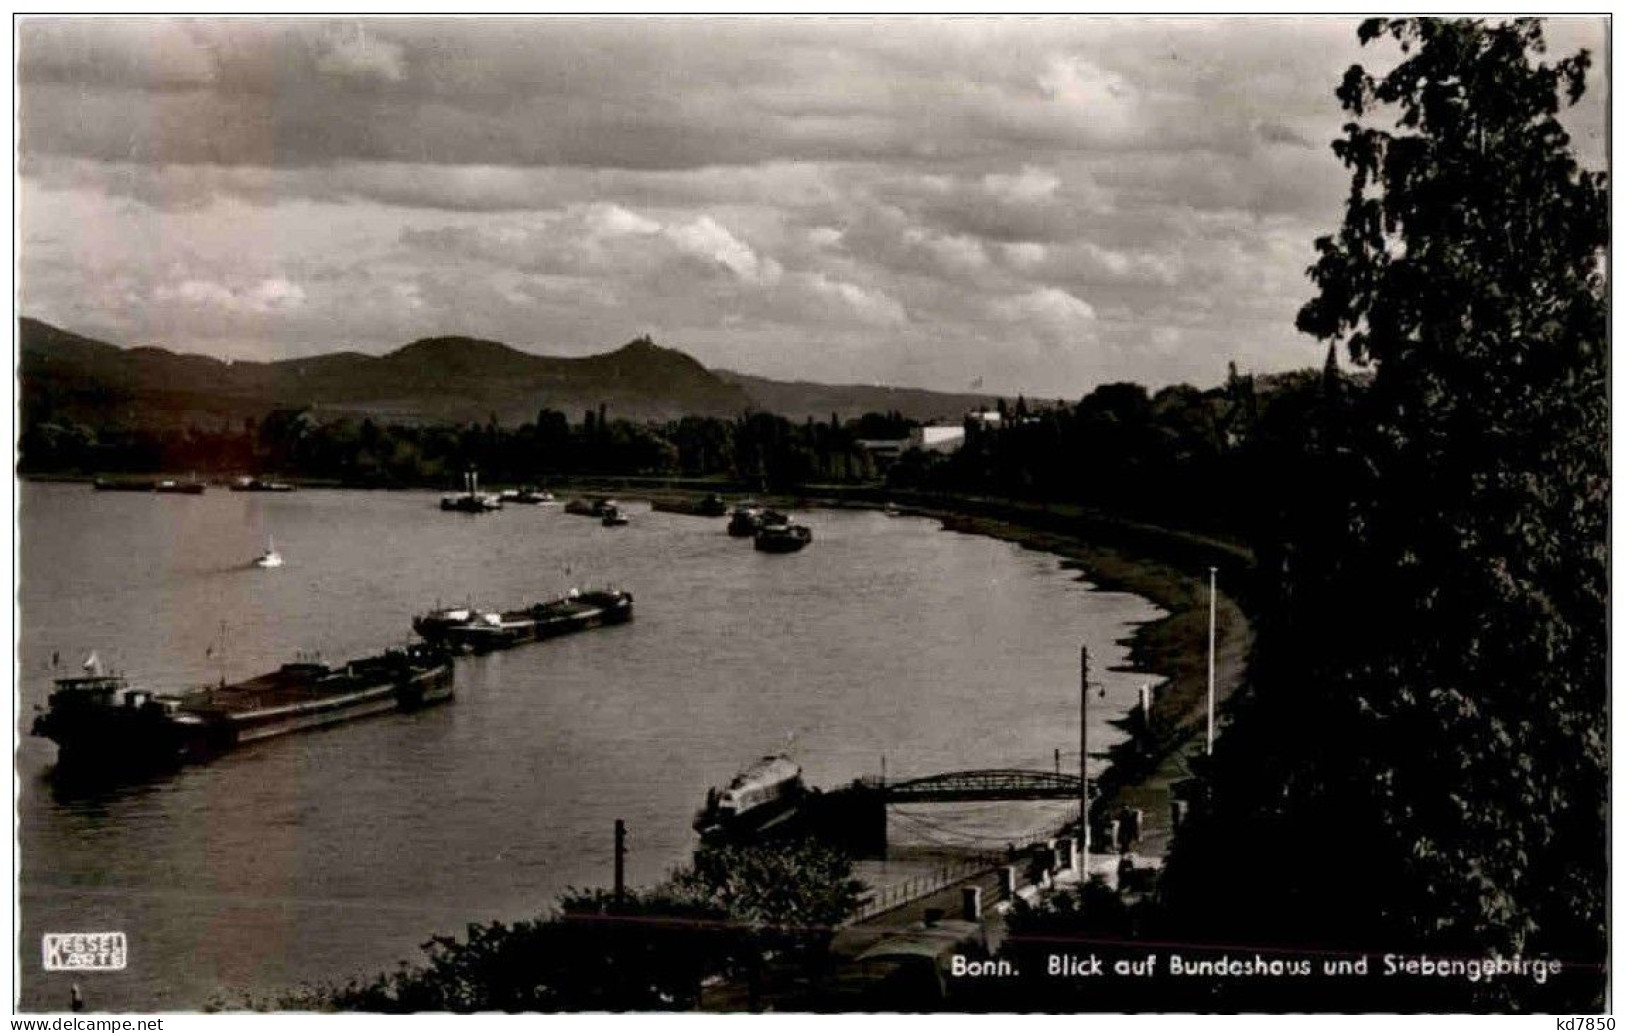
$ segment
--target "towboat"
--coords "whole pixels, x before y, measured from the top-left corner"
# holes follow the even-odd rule
[[[564,597],[520,609],[500,612],[484,612],[472,607],[438,610],[413,619],[413,629],[427,641],[453,650],[480,653],[507,648],[590,628],[627,622],[633,616],[633,598],[631,593],[615,589],[583,591],[573,590]]]
[[[166,694],[134,687],[123,674],[103,672],[93,653],[83,676],[58,679],[45,709],[33,720],[32,733],[55,741],[59,748],[59,768],[96,771],[169,766],[202,760],[247,743],[362,717],[424,707],[453,697],[452,661],[441,649],[419,644],[334,667],[303,659],[246,681],[178,694]]]
[[[786,521],[782,523],[764,523],[755,534],[755,548],[760,551],[775,553],[786,553],[799,551],[812,541],[812,533],[809,527]]]
[[[727,530],[729,535],[735,537],[753,537],[762,524],[764,512],[762,506],[749,502],[743,502],[734,507]]]
[[[502,509],[502,500],[499,495],[479,492],[477,473],[469,470],[464,478],[465,489],[462,493],[443,496],[440,500],[440,507],[443,511],[469,513],[484,513]]]

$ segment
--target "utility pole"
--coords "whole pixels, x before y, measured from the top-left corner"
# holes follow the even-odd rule
[[[1080,646],[1080,760],[1079,764],[1080,786],[1080,821],[1084,860],[1080,869],[1087,878],[1091,836],[1089,806],[1089,782],[1087,768],[1088,745],[1087,724],[1087,705],[1089,685],[1089,663],[1087,646]]]
[[[618,910],[624,905],[625,880],[626,828],[624,819],[616,819],[614,825],[614,905]]]
[[[1207,696],[1206,751],[1208,755],[1212,754],[1215,734],[1214,721],[1215,693],[1216,608],[1216,567],[1210,567],[1210,603],[1208,649],[1208,687]]]

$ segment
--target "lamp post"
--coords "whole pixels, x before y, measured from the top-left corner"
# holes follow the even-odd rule
[[[1209,756],[1213,750],[1215,731],[1214,721],[1215,703],[1215,667],[1216,633],[1216,567],[1210,567],[1208,658],[1208,674],[1206,728],[1206,751]]]
[[[1080,758],[1079,765],[1080,787],[1080,828],[1083,847],[1083,862],[1080,868],[1081,875],[1087,880],[1088,872],[1088,860],[1091,844],[1091,826],[1089,812],[1089,781],[1087,767],[1087,704],[1089,685],[1088,673],[1089,665],[1087,646],[1080,646]]]

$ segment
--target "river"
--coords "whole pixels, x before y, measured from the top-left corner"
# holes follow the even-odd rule
[[[1095,591],[1052,556],[871,511],[810,511],[815,542],[798,555],[766,555],[724,534],[724,522],[630,507],[631,526],[611,529],[552,507],[517,507],[481,516],[440,513],[431,494],[311,490],[283,495],[210,492],[198,497],[98,493],[83,485],[23,483],[20,490],[19,890],[21,1006],[60,1011],[77,980],[92,1009],[183,1010],[391,968],[435,933],[460,933],[469,922],[535,917],[564,889],[610,883],[614,819],[629,826],[628,882],[655,883],[694,848],[690,822],[706,791],[758,755],[789,748],[813,785],[830,786],[885,768],[892,779],[979,767],[1052,768],[1056,748],[1070,771],[1077,765],[1077,647],[1088,644],[1105,698],[1091,699],[1091,751],[1121,737],[1106,721],[1129,707],[1147,676],[1118,672],[1133,625],[1161,614],[1135,595]],[[635,592],[635,622],[457,663],[455,703],[420,713],[381,717],[260,744],[178,773],[115,789],[66,791],[51,778],[55,746],[25,733],[54,676],[72,674],[90,651],[143,685],[172,690],[261,673],[305,651],[337,663],[406,640],[412,615],[442,602],[508,607],[603,583]],[[872,883],[897,877],[939,845],[999,844],[1063,804],[929,808],[892,820],[897,858],[859,870]],[[43,932],[125,931],[128,969],[69,977],[41,970]],[[272,571],[249,566],[271,536],[287,564]]]

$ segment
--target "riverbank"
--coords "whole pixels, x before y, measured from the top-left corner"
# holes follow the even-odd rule
[[[1243,682],[1253,634],[1242,602],[1251,579],[1253,557],[1244,547],[1212,536],[1124,519],[1081,507],[850,488],[820,488],[794,494],[758,494],[764,504],[788,508],[879,508],[887,503],[903,514],[937,519],[945,530],[990,537],[1061,557],[1062,564],[1099,589],[1132,593],[1147,599],[1164,611],[1164,616],[1138,626],[1128,638],[1128,664],[1118,669],[1164,678],[1155,693],[1151,718],[1134,736],[1108,751],[1109,767],[1101,779],[1094,813],[1111,815],[1126,806],[1143,812],[1140,854],[1162,856],[1172,833],[1171,805],[1179,783],[1191,777],[1191,761],[1205,750],[1209,567],[1217,569],[1215,693],[1221,729],[1223,703]],[[674,512],[691,511],[704,492],[672,486],[637,486],[621,482],[614,490]]]
[[[1130,592],[1154,602],[1166,615],[1138,627],[1130,637],[1127,670],[1165,678],[1155,693],[1150,720],[1141,732],[1108,751],[1109,767],[1100,780],[1093,813],[1112,816],[1125,806],[1142,811],[1140,854],[1162,856],[1172,833],[1171,805],[1179,783],[1191,777],[1190,758],[1204,749],[1206,721],[1208,611],[1208,566],[1217,567],[1221,586],[1229,573],[1244,576],[1252,557],[1217,543],[1206,564],[1192,562],[1188,551],[1181,561],[1169,561],[1104,539],[1109,532],[1098,515],[1076,516],[1077,530],[1069,534],[1064,528],[1070,514],[1051,508],[1036,513],[1045,526],[1034,526],[1033,515],[1013,506],[1004,516],[962,514],[931,506],[909,505],[906,511],[939,519],[947,530],[992,537],[1060,556],[1064,565],[1099,589]],[[1217,594],[1215,692],[1219,706],[1242,684],[1252,640],[1251,626],[1239,601],[1221,589]],[[1127,529],[1136,541],[1146,541],[1144,526]]]

